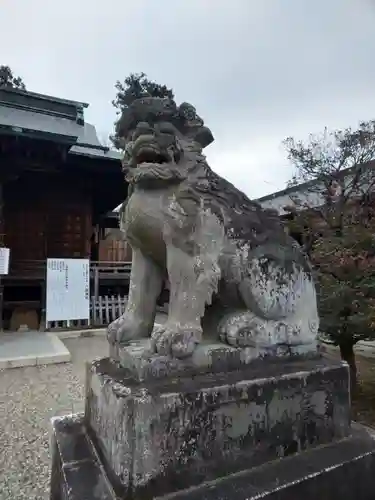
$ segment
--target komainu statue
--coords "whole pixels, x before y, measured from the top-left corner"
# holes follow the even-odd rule
[[[113,344],[124,344],[129,341],[151,336],[153,347],[157,353],[183,359],[190,356],[203,336],[235,346],[260,348],[259,352],[277,352],[278,348],[300,352],[314,352],[317,348],[318,319],[315,288],[309,263],[298,244],[286,233],[276,213],[263,209],[230,183],[212,171],[201,150],[213,141],[213,136],[191,104],[184,103],[179,106],[171,99],[145,97],[134,101],[123,114],[117,129],[124,140],[124,153],[123,167],[130,191],[121,213],[121,226],[133,250],[133,256],[129,297],[125,313],[108,327],[108,341]],[[169,280],[170,294],[168,318],[165,324],[154,328],[156,304],[164,280]]]

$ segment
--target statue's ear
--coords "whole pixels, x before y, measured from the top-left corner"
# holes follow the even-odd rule
[[[133,167],[132,162],[133,161],[132,154],[132,148],[133,144],[131,140],[125,144],[123,157],[122,162],[122,171],[125,173],[131,168]]]

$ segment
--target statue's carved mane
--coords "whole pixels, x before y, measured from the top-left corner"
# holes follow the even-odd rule
[[[218,216],[225,226],[236,226],[232,216],[231,220],[227,220],[227,214],[238,214],[243,226],[244,222],[247,227],[242,228],[242,231],[251,231],[254,239],[256,233],[261,232],[264,234],[266,228],[284,235],[284,231],[276,211],[262,209],[261,205],[255,201],[251,200],[231,183],[213,171],[207,163],[204,156],[197,154],[195,165],[189,168],[189,174],[186,181],[187,186],[193,197],[202,199],[203,203],[213,211]]]
[[[125,139],[131,131],[135,129],[136,125],[140,122],[154,123],[158,121],[168,121],[174,125],[184,136],[192,138],[200,143],[202,149],[212,143],[214,139],[211,130],[204,126],[203,120],[198,116],[194,107],[190,104],[185,102],[177,106],[174,100],[167,98],[144,97],[139,99],[134,100],[132,104],[123,110],[121,116],[116,125],[116,135]]]
[[[285,230],[277,211],[272,209],[266,210],[262,208],[260,204],[255,201],[251,200],[231,183],[214,172],[207,163],[204,156],[196,153],[196,161],[191,165],[187,179],[181,183],[181,196],[194,200],[212,211],[217,216],[234,240],[250,242],[252,250],[260,247],[265,256],[268,252],[267,248],[270,243],[274,249],[274,242],[278,240],[280,259],[288,262],[299,261],[309,274],[311,270],[306,262],[298,244],[291,238]],[[273,258],[278,259],[277,255],[272,250]],[[189,152],[191,162],[193,157]]]

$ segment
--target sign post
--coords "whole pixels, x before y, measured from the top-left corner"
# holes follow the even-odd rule
[[[9,267],[10,253],[10,249],[5,247],[0,247],[0,275],[8,275],[9,273]]]
[[[3,329],[3,315],[4,289],[2,279],[2,275],[9,275],[10,249],[5,247],[0,247],[0,331],[4,330]]]
[[[47,259],[46,313],[46,321],[47,325],[53,321],[66,321],[69,327],[70,320],[90,320],[90,294],[89,290],[90,284],[90,265],[88,259],[57,259]]]

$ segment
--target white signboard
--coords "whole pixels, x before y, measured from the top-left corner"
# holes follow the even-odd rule
[[[89,314],[90,304],[89,299],[90,295],[89,290],[90,283],[89,268],[89,259],[47,259],[47,275],[46,298],[46,319],[47,323],[53,321],[65,321],[83,319],[89,319]]]
[[[10,249],[8,248],[4,247],[0,248],[0,275],[7,275],[9,272],[9,267]]]

